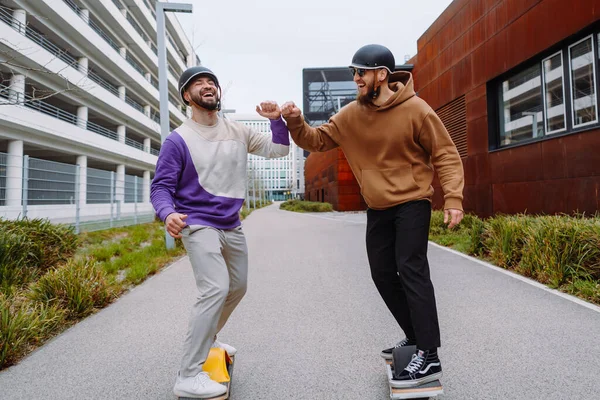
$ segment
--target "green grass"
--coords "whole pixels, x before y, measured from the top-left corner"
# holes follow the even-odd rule
[[[333,206],[329,203],[323,202],[315,202],[296,200],[290,200],[285,202],[280,205],[280,209],[289,211],[298,212],[329,212],[333,211]]]
[[[551,287],[600,305],[600,217],[566,216],[499,215],[486,220],[482,220],[473,215],[467,214],[459,226],[450,230],[443,223],[443,211],[433,211],[430,229],[430,240],[439,244],[482,259],[501,267],[534,279]]]
[[[163,224],[158,222],[74,235],[72,229],[33,220],[30,227],[25,220],[15,223],[14,227],[0,232],[0,279],[2,283],[0,295],[0,370],[11,365],[47,340],[83,318],[106,306],[125,291],[141,282],[184,253],[182,242],[176,239],[176,249],[166,251]],[[31,233],[38,228],[42,229],[42,233]],[[0,220],[0,224],[11,225],[5,221]]]

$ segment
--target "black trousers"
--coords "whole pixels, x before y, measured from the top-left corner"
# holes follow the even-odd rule
[[[372,278],[382,298],[407,337],[415,340],[419,349],[427,350],[440,347],[440,334],[434,290],[430,277],[430,272],[427,256],[428,237],[431,214],[431,203],[425,200],[404,203],[385,210],[367,210],[367,224],[366,243]]]

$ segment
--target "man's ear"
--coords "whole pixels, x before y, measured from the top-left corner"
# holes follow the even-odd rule
[[[388,75],[388,71],[385,69],[380,69],[378,72],[378,78],[379,82],[383,82],[387,79]]]
[[[185,100],[189,103],[191,103],[190,99],[190,95],[189,94],[186,89],[186,91],[184,91],[183,96]]]

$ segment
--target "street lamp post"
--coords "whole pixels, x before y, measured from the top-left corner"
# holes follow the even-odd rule
[[[157,42],[159,93],[160,116],[161,146],[170,132],[169,124],[168,91],[167,64],[167,55],[165,39],[166,39],[165,22],[165,12],[176,12],[191,13],[193,4],[156,2],[157,34]],[[172,249],[176,246],[174,240],[165,229],[166,249]]]

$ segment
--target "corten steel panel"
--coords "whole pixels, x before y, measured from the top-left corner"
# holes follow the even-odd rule
[[[543,179],[542,160],[542,147],[540,141],[530,145],[501,150],[490,154],[490,169],[492,182],[496,183],[517,182],[531,182]]]
[[[507,67],[506,60],[508,48],[519,47],[511,44],[507,41],[506,31],[502,31],[486,42],[484,46],[485,50],[484,56],[486,81],[500,74],[505,71]]]
[[[544,212],[544,200],[542,194],[544,182],[539,181],[533,182],[499,183],[493,185],[493,211],[495,214],[499,213],[514,214],[519,213],[538,214]]]
[[[466,103],[467,111],[467,115],[466,119],[469,121],[481,118],[487,116],[487,96],[485,95],[472,101]]]
[[[564,139],[570,139],[570,135],[566,137],[563,137],[545,141],[542,143],[543,173],[543,179],[546,180],[568,178],[568,170],[567,161],[569,154],[567,151],[567,146]]]
[[[584,132],[575,135],[565,136],[564,141],[566,148],[566,152],[569,156],[567,160],[568,174],[568,178],[591,176],[600,176],[600,129],[597,130]]]
[[[466,102],[469,103],[474,101],[483,96],[487,95],[486,85],[479,85],[472,90],[467,93],[465,97]]]
[[[483,153],[466,158],[472,160],[474,168],[473,169],[474,176],[469,180],[478,185],[485,184],[489,184],[493,181],[491,179],[490,164],[489,160],[490,156],[488,153]]]
[[[600,177],[597,176],[593,177],[583,178],[575,180],[574,196],[569,196],[568,199],[567,209],[589,214],[593,214],[599,210],[600,210]]]
[[[455,83],[454,88],[455,94],[460,93],[464,94],[468,92],[472,87],[471,60],[471,55],[469,55],[453,67],[453,75]],[[453,99],[449,100],[452,101]]]
[[[488,125],[487,116],[476,120],[467,121],[467,147],[468,155],[471,155],[484,153],[488,154]]]

